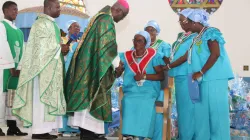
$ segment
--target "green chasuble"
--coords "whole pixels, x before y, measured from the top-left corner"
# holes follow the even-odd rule
[[[7,36],[7,40],[9,44],[10,49],[15,63],[15,68],[16,70],[22,57],[23,49],[23,43],[24,37],[22,31],[19,29],[15,29],[10,26],[7,22],[3,21],[2,22],[5,27]],[[10,69],[6,69],[7,70],[4,70],[3,88],[3,92],[7,92],[8,89],[16,89],[17,87],[18,81],[18,77],[12,77],[10,71]]]
[[[111,15],[110,6],[107,6],[92,18],[85,32],[82,37],[73,57],[66,77],[66,92],[65,96],[67,104],[67,112],[78,112],[88,108],[90,109],[90,114],[97,119],[107,122],[112,121],[111,102],[111,88],[115,79],[114,70],[112,64],[112,62],[117,55],[117,48],[115,27],[113,19]]]
[[[66,111],[66,102],[64,97],[63,80],[64,73],[63,72],[63,62],[60,57],[61,53],[60,38],[60,33],[59,28],[56,24],[53,18],[43,14],[41,14],[32,26],[22,62],[22,68],[19,79],[16,95],[14,99],[14,105],[13,103],[12,113],[21,119],[24,123],[24,127],[28,127],[32,126],[32,120],[33,112],[32,114],[33,100],[33,88],[34,78],[38,76],[39,82],[39,89],[41,103],[45,105],[45,115],[44,113],[45,122],[51,122],[55,121],[57,115],[65,115]]]

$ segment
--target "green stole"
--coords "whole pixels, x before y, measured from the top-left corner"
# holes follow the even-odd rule
[[[55,28],[56,38],[57,43],[60,44],[61,42],[61,33],[59,28],[57,24],[55,23],[57,22],[53,22]],[[65,67],[65,64],[64,57],[61,52],[60,57],[60,58],[63,64],[63,68]],[[66,72],[65,74],[65,69],[63,69],[63,75],[64,80],[65,80]]]
[[[10,49],[15,63],[15,69],[17,69],[19,63],[22,57],[23,51],[23,39],[24,37],[22,31],[19,29],[15,29],[10,26],[7,22],[3,21],[2,22],[5,27],[7,36],[7,40],[9,44]],[[4,70],[3,87],[3,92],[7,92],[8,89],[16,89],[18,84],[18,77],[12,77],[10,71],[10,69],[6,69]]]
[[[158,39],[151,47],[152,48],[156,50],[158,50],[158,49],[163,41],[163,40]]]

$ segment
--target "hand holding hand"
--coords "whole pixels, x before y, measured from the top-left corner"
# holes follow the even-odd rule
[[[144,76],[144,74],[137,73],[134,77],[135,80],[138,81],[142,80]]]

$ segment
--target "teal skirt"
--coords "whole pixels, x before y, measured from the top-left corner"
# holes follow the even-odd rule
[[[228,91],[228,79],[224,79],[222,80],[216,80],[204,82],[202,82],[200,87],[201,95],[201,102],[195,104],[195,123],[195,140],[230,140],[230,125],[229,112]]]
[[[144,96],[149,94],[147,93],[137,93],[139,94],[131,93],[125,93],[123,98],[122,101],[122,117],[123,121],[122,132],[123,135],[129,135],[133,136],[151,138],[153,137],[155,121],[156,114],[155,105],[156,98],[147,96]],[[134,96],[129,96],[132,95]]]
[[[195,119],[194,115],[195,104],[193,104],[191,99],[190,98],[188,87],[188,77],[186,76],[176,76],[175,79],[175,88],[176,102],[178,118],[178,123],[179,139],[182,140],[192,140],[193,137],[195,132]]]

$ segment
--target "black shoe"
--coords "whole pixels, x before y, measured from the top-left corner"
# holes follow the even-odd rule
[[[44,133],[46,134],[44,135],[51,136],[55,139],[57,139],[59,137],[55,135],[51,135],[48,133]]]
[[[107,140],[105,137],[105,135],[95,134],[93,133],[92,135],[88,136],[84,135],[83,138],[83,140]]]
[[[95,140],[107,140],[107,139],[104,134],[99,135],[101,134],[95,134],[97,135],[97,139]]]
[[[57,136],[48,134],[48,133],[44,134],[32,134],[32,139],[57,139]]]
[[[134,140],[134,137],[130,136],[128,136],[127,135],[126,140]]]
[[[104,135],[98,135],[90,131],[85,129],[79,128],[81,132],[80,136],[80,140],[108,140],[104,137],[102,136]]]
[[[5,136],[5,134],[0,127],[0,136]]]
[[[80,140],[82,140],[83,136],[83,129],[81,128],[79,128],[80,132]]]
[[[94,137],[88,136],[82,136],[80,140],[96,140]]]
[[[19,136],[25,136],[29,134],[21,132],[19,128],[18,129],[17,124],[15,120],[7,120],[7,125],[9,128],[7,131],[7,135],[10,136],[16,136],[14,135]]]
[[[93,133],[92,132],[82,128],[79,128],[80,132],[80,140],[95,140],[95,137],[93,137]]]
[[[27,136],[28,134],[29,133],[25,133],[21,132],[19,128],[17,127],[14,128],[10,127],[9,128],[7,131],[7,136]]]

